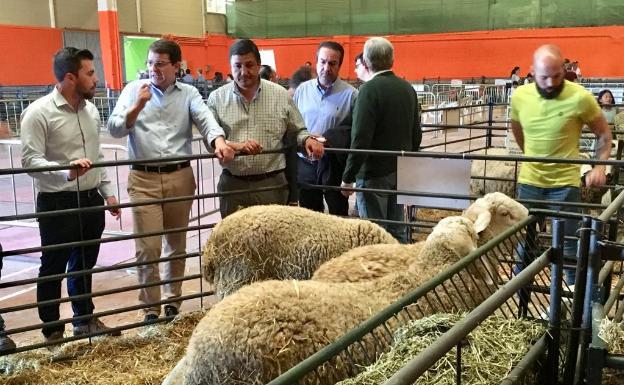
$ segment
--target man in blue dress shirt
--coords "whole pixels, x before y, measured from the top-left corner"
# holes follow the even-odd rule
[[[329,137],[328,147],[349,147],[349,138],[351,114],[357,95],[357,90],[352,86],[339,78],[338,74],[344,57],[344,49],[338,42],[326,41],[319,44],[316,62],[317,78],[301,84],[297,89],[294,95],[294,100],[304,119],[307,130],[312,134]],[[326,154],[322,160],[311,159],[300,153],[299,157],[298,174],[299,183],[320,184],[339,186],[344,165],[340,166],[341,161],[340,157],[333,154]],[[301,188],[299,200],[300,206],[320,212],[324,211],[323,197],[327,203],[329,213],[344,216],[348,215],[348,199],[336,190],[328,190]]]
[[[113,137],[128,136],[129,159],[153,159],[176,156],[192,155],[192,123],[196,126],[220,160],[227,162],[234,158],[234,152],[225,141],[223,131],[195,88],[176,80],[176,74],[180,68],[181,50],[177,43],[163,39],[150,44],[147,63],[150,79],[133,81],[124,88],[108,122],[108,129]],[[164,160],[159,163],[132,165],[128,180],[128,192],[132,202],[193,195],[196,187],[194,176],[189,161],[168,162]],[[188,226],[192,199],[184,201],[133,207],[134,232],[138,234]],[[158,262],[161,254],[162,241],[161,236],[135,238],[137,262]],[[157,285],[139,289],[139,301],[144,305],[145,321],[153,321],[160,315],[161,287]],[[178,257],[186,254],[186,231],[164,234],[164,257]],[[182,281],[163,284],[163,298],[168,301],[164,306],[165,316],[175,316],[182,301],[174,299],[181,296]],[[160,281],[159,264],[154,263],[137,267],[139,283],[144,284]],[[185,258],[164,262],[164,281],[184,276]]]

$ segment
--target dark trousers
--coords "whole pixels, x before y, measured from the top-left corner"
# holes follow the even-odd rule
[[[88,213],[67,215],[56,215],[51,217],[39,218],[39,227],[42,246],[100,238],[105,226],[104,211]],[[52,251],[42,252],[39,278],[43,277],[93,268],[97,260],[100,244],[91,246],[66,248]],[[104,206],[104,200],[97,191],[95,189],[80,192],[80,204],[76,192],[39,193],[37,197],[37,212],[43,212],[76,208],[81,207]],[[92,280],[90,273],[67,278],[67,289],[69,296],[91,293]],[[61,297],[61,279],[43,282],[37,284],[37,302],[57,299]],[[39,318],[44,322],[52,322],[60,319],[59,304],[38,306]],[[71,301],[74,317],[93,313],[94,307],[91,299]],[[48,336],[54,332],[64,330],[64,325],[44,326],[42,330],[44,335]],[[74,326],[87,323],[89,319],[73,322]]]
[[[327,203],[329,213],[335,215],[348,216],[348,199],[340,193],[340,191],[316,189],[301,188],[299,198],[299,206],[323,213],[325,208],[323,201],[323,197]],[[318,162],[314,162],[308,161],[299,157],[298,172],[298,183],[318,184],[322,183],[323,178],[318,169]]]

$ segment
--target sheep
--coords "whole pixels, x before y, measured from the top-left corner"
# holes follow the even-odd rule
[[[470,190],[471,194],[481,196],[493,192],[501,192],[508,196],[515,197],[515,192],[517,176],[521,165],[515,161],[497,160],[481,160],[473,159],[471,166],[471,177],[476,177],[499,178],[508,180],[471,179],[470,184]],[[503,148],[488,148],[486,155],[510,155],[507,149]]]
[[[359,282],[379,278],[391,273],[400,271],[408,267],[422,250],[424,241],[409,245],[376,245],[362,246],[349,251],[321,265],[314,273],[312,279],[328,282]],[[476,231],[479,235],[478,243],[479,247],[528,216],[528,211],[523,205],[503,194],[498,192],[488,194],[478,199],[468,208],[464,211],[463,216],[474,222]],[[496,262],[484,260],[492,273],[491,265]]]
[[[379,225],[361,219],[347,219],[312,211],[304,208],[288,206],[269,205],[248,207],[227,217],[215,227],[204,249],[203,256],[203,276],[209,282],[214,284],[216,295],[222,298],[232,293],[241,287],[252,282],[271,279],[309,279],[320,264],[358,246],[383,243],[396,244],[397,240]]]
[[[419,257],[408,268],[377,280],[355,283],[332,283],[317,281],[280,281],[274,280],[259,282],[243,287],[214,306],[200,322],[192,335],[185,355],[165,381],[169,385],[174,384],[174,377],[185,378],[180,383],[187,385],[209,384],[214,385],[254,385],[266,383],[334,340],[434,276],[444,270],[477,247],[477,234],[471,221],[462,217],[449,217],[444,219],[435,227],[425,243]],[[426,312],[434,312],[424,300],[421,308]],[[342,366],[343,378],[348,375]],[[477,302],[479,291],[474,291]],[[442,300],[451,301],[443,296]]]

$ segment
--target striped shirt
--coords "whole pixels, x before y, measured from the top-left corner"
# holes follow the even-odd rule
[[[305,127],[302,117],[285,89],[276,84],[262,79],[253,99],[249,103],[240,93],[234,81],[219,88],[211,93],[208,100],[208,105],[220,126],[224,129],[227,141],[244,142],[252,139],[256,141],[265,149],[275,149],[283,147],[283,138],[287,132],[297,132],[297,142],[302,145],[309,134]],[[261,154],[250,156],[237,156],[232,162],[222,165],[234,175],[255,175],[284,169],[286,165],[284,153],[276,154]]]

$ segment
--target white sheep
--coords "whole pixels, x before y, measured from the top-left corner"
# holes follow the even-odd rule
[[[199,323],[190,339],[186,354],[164,382],[168,385],[176,384],[175,378],[184,378],[179,384],[190,385],[208,384],[215,385],[257,385],[266,383],[309,356],[442,271],[477,247],[477,235],[472,222],[464,217],[450,217],[441,221],[428,237],[419,258],[415,259],[408,269],[376,280],[357,283],[332,283],[316,281],[271,281],[257,282],[242,288],[215,305]],[[420,308],[425,312],[432,312],[425,300]],[[480,301],[480,291],[472,289],[475,300]],[[441,296],[441,301],[453,301],[449,297]],[[449,295],[453,296],[453,289],[449,288]],[[345,369],[342,362],[337,369]],[[343,370],[345,378],[349,372]]]
[[[500,192],[511,197],[515,197],[515,192],[517,176],[521,165],[515,161],[503,160],[483,160],[473,159],[471,165],[471,173],[470,190],[471,194],[481,196],[493,192]],[[503,148],[489,148],[486,155],[510,155],[507,149]],[[500,178],[508,180],[474,179],[474,177]],[[481,151],[474,154],[482,153],[486,154]]]
[[[388,274],[401,271],[409,266],[422,250],[424,241],[409,245],[372,245],[358,247],[322,264],[314,273],[312,279],[328,282],[357,282],[380,278]],[[476,200],[462,215],[475,223],[475,229],[479,236],[478,245],[484,244],[528,216],[528,210],[521,204],[509,197],[501,193],[490,193]],[[484,260],[490,266],[496,262]]]
[[[273,205],[267,206],[254,206],[239,211],[227,217],[215,227],[204,249],[203,258],[203,273],[206,280],[214,285],[217,296],[221,298],[252,282],[273,279],[309,279],[314,271],[324,262],[358,246],[383,243],[390,244],[399,243],[388,232],[378,225],[368,221],[357,219],[347,219],[321,213],[298,207]]]

